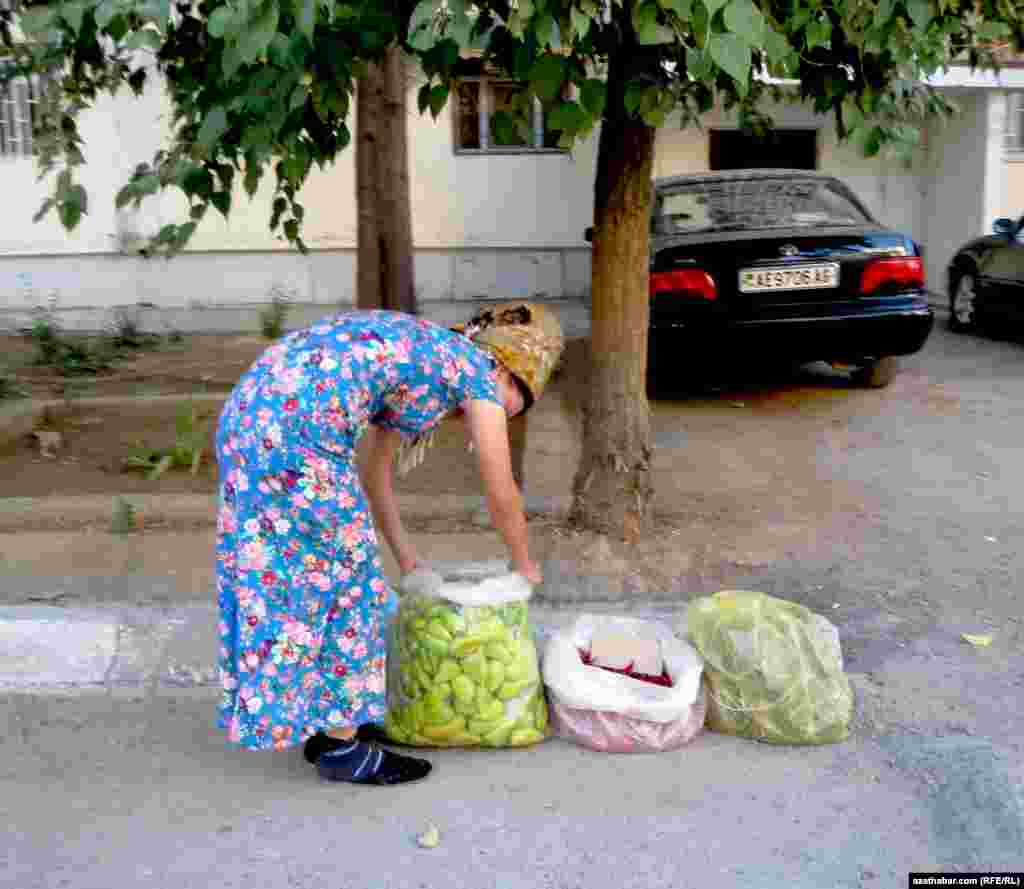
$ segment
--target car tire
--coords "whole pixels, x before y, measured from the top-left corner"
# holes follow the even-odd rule
[[[972,267],[961,270],[951,278],[950,315],[949,327],[953,332],[965,333],[975,330],[977,326],[977,280],[975,271]]]
[[[856,385],[868,388],[883,388],[887,386],[893,381],[899,370],[899,359],[895,356],[886,356],[870,361],[859,368],[852,374],[852,380]]]

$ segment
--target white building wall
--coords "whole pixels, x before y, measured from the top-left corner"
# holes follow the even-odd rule
[[[960,114],[949,121],[934,121],[929,127],[928,173],[930,186],[925,196],[925,227],[924,236],[927,279],[931,288],[942,295],[947,291],[946,268],[952,256],[964,242],[989,231],[1002,186],[1002,103],[994,91],[957,91],[952,97],[960,109]]]

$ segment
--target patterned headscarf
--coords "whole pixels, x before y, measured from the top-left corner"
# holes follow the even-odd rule
[[[512,302],[497,305],[479,312],[468,321],[452,328],[495,357],[521,384],[525,400],[524,413],[540,398],[562,353],[564,342],[560,323],[556,315],[544,306],[528,302]],[[402,442],[398,457],[398,471],[402,476],[423,462],[427,450],[432,446],[434,435],[433,431]]]
[[[483,349],[490,352],[522,385],[528,397],[527,409],[540,398],[562,353],[564,343],[561,326],[556,315],[544,306],[527,302],[514,302],[503,304],[481,311],[465,324],[454,328]]]

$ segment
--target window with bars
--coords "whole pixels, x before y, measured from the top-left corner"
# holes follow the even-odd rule
[[[454,106],[455,128],[455,152],[467,154],[496,153],[565,153],[558,146],[559,132],[548,127],[547,116],[538,100],[533,103],[529,139],[517,130],[510,138],[502,137],[493,130],[493,117],[498,111],[511,111],[510,102],[519,85],[510,81],[488,76],[463,77],[458,81]]]
[[[33,126],[35,115],[35,109],[45,89],[46,81],[44,77],[36,75],[29,77],[19,77],[4,83],[0,83],[0,158],[17,157],[30,157],[33,153]]]
[[[1004,148],[1008,154],[1024,157],[1024,92],[1008,93],[1007,99],[1006,118],[1004,134]]]

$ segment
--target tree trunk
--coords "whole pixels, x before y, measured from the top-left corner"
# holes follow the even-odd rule
[[[632,56],[624,46],[612,56],[608,77],[607,111],[600,134],[596,182],[592,267],[591,373],[583,411],[584,428],[581,462],[574,482],[572,520],[584,528],[634,542],[639,539],[649,517],[651,440],[646,387],[649,312],[648,287],[651,186],[656,130],[625,114],[622,98]]]
[[[416,311],[407,141],[405,61],[400,47],[388,48],[384,61],[369,66],[368,73],[358,84],[356,153],[358,222],[357,243],[357,305],[361,308],[382,308],[412,313]]]

